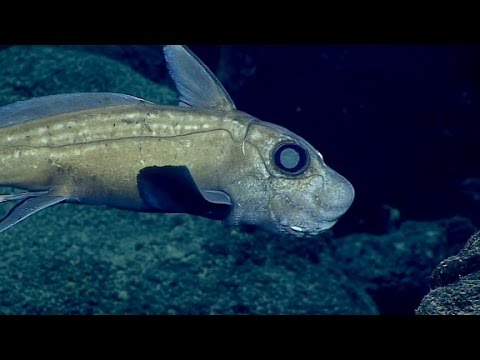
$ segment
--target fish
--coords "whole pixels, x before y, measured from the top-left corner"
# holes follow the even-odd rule
[[[0,222],[1,233],[39,211],[60,203],[98,205],[139,212],[168,213],[183,213],[220,221],[229,226],[252,226],[275,234],[298,237],[311,237],[331,228],[353,203],[355,191],[350,182],[325,164],[323,156],[306,140],[281,126],[261,120],[237,109],[232,99],[215,75],[190,49],[182,45],[166,45],[163,49],[168,70],[179,94],[178,106],[157,104],[131,95],[115,93],[74,93],[43,96],[13,103],[0,108],[0,185],[17,189],[14,193],[0,195],[0,202],[18,202]]]

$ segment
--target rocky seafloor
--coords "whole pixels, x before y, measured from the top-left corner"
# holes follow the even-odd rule
[[[477,235],[464,246],[476,229],[467,217],[457,217],[433,221],[401,221],[382,234],[356,233],[338,237],[331,231],[312,239],[283,238],[259,231],[225,227],[221,223],[185,215],[143,214],[100,207],[61,204],[38,213],[0,235],[0,314],[393,314],[433,314],[480,313],[478,296],[479,242]],[[149,80],[127,65],[101,55],[70,48],[15,46],[0,50],[0,105],[27,98],[57,93],[99,91],[127,93],[163,104],[176,104],[176,95],[172,88]],[[2,203],[0,209],[4,215],[12,205]]]

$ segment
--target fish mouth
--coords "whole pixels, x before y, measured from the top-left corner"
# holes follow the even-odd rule
[[[289,233],[297,237],[312,237],[316,236],[321,233],[326,231],[333,227],[338,220],[338,218],[332,220],[322,221],[320,225],[314,228],[310,228],[294,225],[289,225],[283,228]]]
[[[290,226],[289,228],[295,232],[304,232],[304,229],[300,227],[296,226]]]

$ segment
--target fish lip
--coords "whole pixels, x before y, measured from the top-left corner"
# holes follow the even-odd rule
[[[309,233],[305,232],[302,230],[298,230],[292,229],[291,225],[284,228],[284,229],[288,235],[297,237],[298,238],[304,238],[309,236]],[[295,226],[292,227],[295,228]]]
[[[304,238],[302,239],[314,238],[318,236],[320,234],[324,232],[329,229],[318,229],[314,231],[309,232],[305,231],[295,231],[289,227],[287,228],[286,229],[286,233],[291,236],[295,236],[297,238]]]
[[[293,225],[289,226],[289,228],[295,232],[303,233],[304,231],[305,230],[301,227]]]
[[[322,221],[322,226],[318,226],[317,228],[308,230],[307,228],[294,225],[288,225],[283,228],[288,232],[286,233],[288,233],[297,237],[307,238],[312,237],[318,236],[320,234],[328,230],[335,224],[337,220],[332,220],[334,221]],[[326,223],[328,226],[324,227]]]
[[[332,228],[342,215],[339,215],[334,217],[318,220],[314,226],[302,226],[294,223],[290,223],[286,218],[282,220],[277,222],[280,232],[286,233],[298,237],[314,237]]]

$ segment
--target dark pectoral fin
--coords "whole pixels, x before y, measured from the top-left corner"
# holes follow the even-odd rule
[[[200,190],[194,180],[190,172],[186,166],[171,166],[155,167],[142,168],[137,176],[137,183],[140,194],[145,203],[155,211],[169,213],[186,213],[205,217],[216,220],[222,220],[229,214],[232,204],[230,198],[226,193],[216,190]]]
[[[61,196],[39,195],[40,196],[30,197],[13,207],[7,216],[3,218],[0,222],[0,233],[6,230],[19,222],[32,215],[39,211],[56,204],[67,199],[65,196]],[[18,199],[22,199],[19,196]]]

